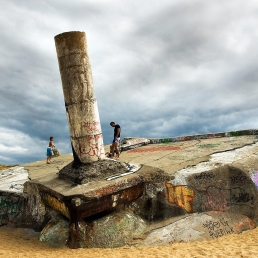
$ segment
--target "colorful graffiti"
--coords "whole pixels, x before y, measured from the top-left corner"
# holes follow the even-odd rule
[[[68,209],[63,202],[59,201],[57,198],[50,195],[46,193],[42,193],[42,199],[44,203],[45,204],[53,208],[61,213],[68,218],[70,218],[70,214]]]
[[[206,139],[217,138],[235,136],[252,135],[256,135],[258,134],[258,130],[243,130],[239,131],[235,131],[219,133],[207,134],[196,135],[186,136],[166,138],[165,139],[161,138],[150,138],[150,143],[158,143],[175,142],[182,141],[195,140]]]
[[[257,189],[258,187],[258,171],[257,171],[253,174],[252,179]]]
[[[179,150],[181,148],[179,147],[172,146],[169,146],[165,147],[154,147],[139,149],[134,149],[127,152],[138,152],[136,153],[141,152],[148,152],[163,151],[175,150]]]
[[[0,226],[5,225],[9,224],[7,223],[15,224],[17,223],[16,218],[22,213],[23,203],[24,199],[20,196],[12,194],[6,194],[0,193],[2,194],[0,197]]]
[[[241,131],[235,131],[233,132],[229,132],[230,136],[239,136],[243,135],[243,132]]]
[[[165,183],[166,189],[167,190],[168,202],[172,204],[175,204],[182,208],[188,213],[194,212],[193,211],[192,203],[195,196],[195,193],[193,189],[189,188],[186,186],[178,185],[180,186],[173,186],[173,184],[169,183]]]

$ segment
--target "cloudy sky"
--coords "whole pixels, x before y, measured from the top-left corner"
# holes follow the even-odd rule
[[[70,153],[71,150],[61,82],[54,40],[55,35],[69,31],[86,31],[95,88],[105,146],[111,142],[113,130],[109,125],[109,121],[114,121],[122,126],[122,138],[129,136],[152,137],[162,137],[219,132],[242,129],[258,128],[257,114],[258,110],[258,5],[258,1],[192,0],[75,0],[71,1],[55,0],[1,0],[0,16],[0,164],[20,164],[45,159],[46,146],[50,135],[55,136],[55,143],[62,153]]]

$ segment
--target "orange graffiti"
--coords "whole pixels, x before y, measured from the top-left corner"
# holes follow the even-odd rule
[[[105,195],[113,193],[115,189],[115,186],[110,186],[97,190],[96,191],[96,195],[102,196]]]
[[[192,203],[195,196],[195,194],[194,190],[182,185],[178,186],[174,186],[170,183],[165,183],[166,189],[167,190],[168,202],[172,204],[175,204],[182,208],[188,213],[189,213],[193,212]]]

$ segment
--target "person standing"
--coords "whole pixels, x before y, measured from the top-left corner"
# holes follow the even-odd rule
[[[116,150],[116,159],[120,160],[119,159],[119,155],[120,155],[119,151],[118,146],[120,142],[120,137],[121,129],[120,125],[119,125],[114,122],[110,122],[110,124],[113,128],[114,126],[114,138],[111,146],[112,152],[112,157],[114,157],[114,153]]]
[[[52,136],[50,137],[49,146],[47,148],[47,152],[46,154],[47,158],[46,162],[48,163],[46,164],[50,164],[52,156],[54,156],[53,150],[55,147],[54,142],[53,144],[54,137]]]

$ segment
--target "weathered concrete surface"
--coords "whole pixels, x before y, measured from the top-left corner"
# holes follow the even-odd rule
[[[72,184],[68,181],[60,179],[56,174],[50,176],[42,177],[38,180],[29,181],[25,183],[24,190],[25,193],[31,196],[40,196],[43,202],[46,206],[50,207],[59,212],[70,220],[70,238],[73,239],[78,236],[78,225],[83,224],[83,220],[97,214],[111,211],[116,207],[134,200],[138,198],[143,194],[144,188],[144,184],[143,179],[144,175],[140,176],[135,173],[133,173],[110,180],[103,179],[96,182],[88,182],[90,183],[80,185]],[[69,241],[68,244],[71,248],[77,248],[78,244],[76,241]]]
[[[120,147],[120,151],[124,151],[132,149],[149,144],[151,141],[149,139],[145,138],[135,138],[128,137],[124,138],[121,142]]]
[[[108,159],[104,159],[106,160],[100,160],[96,162],[87,163],[85,164],[81,164],[78,168],[74,168],[74,166],[73,162],[69,164],[60,170],[58,174],[60,178],[78,184],[85,184],[89,182],[96,181],[116,175],[119,175],[127,172],[129,170],[128,169],[125,163],[122,163]]]
[[[58,60],[64,95],[66,111],[70,132],[70,136],[74,158],[74,165],[78,166],[82,163],[86,163],[103,159],[105,156],[102,133],[97,103],[95,96],[94,89],[91,66],[87,48],[86,36],[85,32],[74,31],[60,34],[55,37],[55,41]]]
[[[61,169],[73,161],[73,155],[71,152],[70,154],[60,155],[62,156],[55,157],[52,159],[51,164],[46,164],[46,159],[42,160],[25,164],[22,165],[23,168],[28,171],[30,180],[38,179],[45,176],[57,174]]]
[[[121,153],[120,161],[126,161],[135,164],[142,164],[160,168],[168,173],[173,175],[177,171],[184,168],[196,165],[205,161],[209,161],[212,154],[217,153],[223,153],[229,150],[239,149],[247,145],[252,145],[258,141],[257,135],[252,136],[243,136],[231,137],[215,138],[194,140],[190,140],[178,142],[169,142],[165,143],[151,144],[134,149],[126,151]],[[249,155],[254,155],[253,152]],[[232,162],[232,159],[229,160]]]
[[[230,214],[247,215],[254,223],[258,222],[257,196],[258,176],[258,159],[257,155],[258,147],[256,135],[238,136],[218,137],[214,134],[215,138],[203,139],[191,139],[173,142],[163,139],[163,143],[151,144],[121,152],[120,161],[135,164],[144,164],[140,170],[125,177],[117,177],[113,180],[103,180],[78,186],[67,182],[63,185],[56,175],[62,167],[71,162],[73,158],[71,154],[61,156],[53,159],[53,164],[47,164],[43,161],[23,165],[24,169],[29,171],[29,177],[34,178],[35,183],[25,183],[29,195],[33,195],[36,202],[32,199],[37,211],[41,197],[46,204],[44,212],[34,214],[42,226],[47,214],[46,207],[52,207],[64,215],[68,214],[69,219],[69,211],[64,204],[67,199],[63,193],[70,194],[69,200],[73,200],[75,207],[79,206],[87,200],[91,200],[97,204],[90,207],[92,211],[84,216],[79,211],[79,221],[77,229],[73,223],[70,227],[70,232],[79,233],[82,239],[86,233],[85,228],[85,218],[94,214],[101,216],[103,211],[111,211],[105,206],[108,202],[112,207],[132,212],[143,219],[148,224],[152,225],[154,232],[158,223],[160,228],[166,226],[168,220],[173,220],[181,215],[202,212],[207,214],[211,211],[227,212],[230,221]],[[120,205],[115,193],[126,189],[130,184],[129,177],[133,183],[133,178],[141,181],[143,185],[137,184],[143,193],[132,199],[126,204]],[[44,190],[45,183],[50,192],[40,196],[39,189]],[[128,194],[123,195],[119,193],[118,199]],[[118,182],[125,182],[120,186]],[[100,201],[103,196],[104,203]],[[28,214],[33,210],[27,210]],[[79,240],[78,246],[82,245]]]

